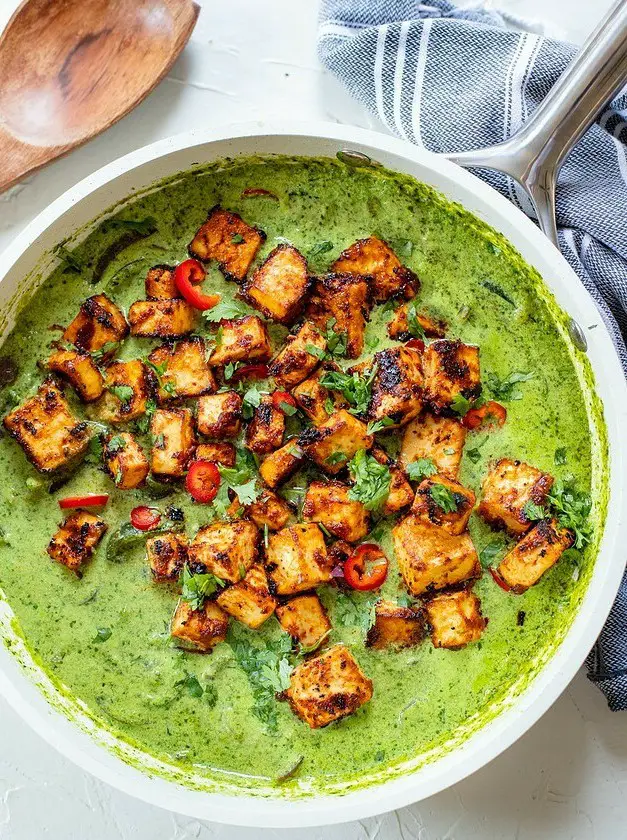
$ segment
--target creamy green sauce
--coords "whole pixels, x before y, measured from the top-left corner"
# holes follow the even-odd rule
[[[63,690],[83,701],[102,727],[175,767],[192,768],[208,781],[251,791],[277,779],[303,757],[297,773],[280,790],[302,793],[328,791],[342,784],[364,784],[457,737],[471,721],[485,722],[497,712],[515,684],[523,688],[564,635],[587,583],[601,528],[584,554],[562,561],[523,597],[504,594],[486,574],[475,586],[489,623],[481,641],[457,652],[434,649],[429,640],[409,651],[372,652],[364,647],[361,628],[340,625],[334,589],[320,590],[334,625],[331,641],[346,641],[374,684],[374,699],[349,719],[313,732],[280,703],[277,734],[269,734],[251,710],[251,686],[225,643],[207,657],[183,652],[172,645],[167,627],[177,599],[177,587],[153,584],[142,549],[130,552],[123,563],[107,562],[103,543],[80,580],[47,557],[45,549],[60,520],[59,497],[102,490],[112,495],[104,516],[112,533],[146,497],[142,491],[120,492],[97,467],[84,464],[64,487],[52,494],[15,442],[5,435],[0,441],[0,522],[7,540],[0,548],[0,585],[16,615],[17,626],[40,663]],[[156,262],[174,264],[186,257],[186,246],[212,206],[219,202],[268,234],[260,259],[285,238],[306,254],[324,241],[332,247],[309,260],[312,271],[322,271],[353,240],[376,233],[402,249],[404,262],[421,276],[420,309],[448,322],[449,335],[480,346],[483,381],[490,372],[503,378],[515,371],[534,374],[518,387],[523,398],[508,403],[508,422],[498,433],[470,433],[460,479],[477,492],[489,461],[504,456],[523,459],[557,476],[575,475],[579,488],[595,494],[595,515],[601,518],[603,503],[602,419],[593,399],[585,400],[587,370],[565,341],[564,320],[536,274],[502,238],[470,214],[414,180],[378,169],[350,168],[333,160],[281,159],[230,162],[180,176],[118,209],[121,219],[156,218],[158,232],[121,252],[94,287],[83,274],[57,268],[23,309],[1,352],[19,362],[19,379],[10,389],[19,400],[34,392],[42,377],[36,363],[48,356],[50,342],[59,336],[49,325],[69,323],[84,298],[103,290],[125,309],[144,294],[145,271]],[[122,233],[97,227],[76,250],[76,256],[93,266],[104,249]],[[391,345],[384,330],[393,313],[377,306],[367,330],[367,354]],[[206,520],[203,509],[178,492],[156,505],[174,504],[184,509],[188,534]],[[472,514],[470,529],[478,550],[499,539]],[[157,342],[129,338],[120,358],[144,356]],[[235,291],[212,266],[206,289],[230,296]],[[403,592],[395,563],[382,592],[393,598]],[[240,197],[249,186],[273,191],[280,200]],[[280,629],[273,617],[259,631],[262,638],[277,637]],[[207,689],[199,698],[187,689],[191,674]],[[567,462],[557,465],[554,452],[565,446]],[[107,641],[97,641],[99,627],[112,631]],[[387,534],[382,541],[390,557],[394,556]],[[285,331],[274,329],[277,346]]]

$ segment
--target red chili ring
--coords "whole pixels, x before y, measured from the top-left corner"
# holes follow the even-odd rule
[[[471,408],[461,420],[462,425],[469,430],[475,429],[482,425],[484,421],[491,417],[494,419],[499,426],[503,426],[506,420],[507,414],[506,408],[500,404],[494,401],[489,401],[477,408]]]
[[[133,509],[130,514],[130,521],[134,528],[143,531],[148,531],[153,529],[158,526],[161,520],[161,514],[157,509],[146,506],[138,506]]]
[[[275,391],[272,395],[272,403],[274,408],[283,412],[282,403],[283,403],[295,409],[298,407],[295,399],[288,391]]]
[[[206,272],[200,261],[193,259],[188,259],[179,264],[176,268],[174,274],[174,282],[178,290],[183,297],[190,305],[199,310],[205,311],[215,306],[221,299],[221,295],[204,295],[196,285],[203,282],[206,276]]]
[[[217,494],[220,485],[221,477],[218,468],[215,463],[203,460],[196,460],[190,465],[185,482],[186,488],[194,500],[201,503],[207,504],[213,501]]]
[[[230,382],[238,382],[240,379],[249,378],[264,379],[269,377],[269,369],[267,364],[251,364],[249,365],[244,365],[233,372]]]
[[[344,565],[344,577],[347,583],[354,589],[360,591],[368,591],[379,588],[386,579],[389,565],[387,558],[379,546],[375,544],[361,544],[346,561]],[[373,564],[368,570],[366,563]]]

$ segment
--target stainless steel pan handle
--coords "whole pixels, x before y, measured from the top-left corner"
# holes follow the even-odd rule
[[[627,81],[627,0],[617,0],[526,124],[514,136],[499,144],[481,150],[445,155],[448,159],[465,167],[480,167],[498,170],[509,175],[521,184],[533,201],[541,228],[557,247],[558,242],[555,215],[555,187],[560,167],[569,151],[602,110],[618,93]]]

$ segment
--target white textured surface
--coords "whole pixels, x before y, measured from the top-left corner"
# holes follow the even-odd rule
[[[627,717],[609,713],[602,696],[581,673],[547,715],[510,750],[471,778],[432,799],[393,814],[342,827],[285,832],[236,829],[189,820],[136,801],[91,778],[58,755],[37,736],[0,699],[0,840],[207,840],[218,837],[233,840],[278,837],[299,840],[446,840],[540,840],[583,840],[627,837],[625,821],[627,788]],[[49,202],[87,173],[132,149],[195,125],[214,125],[254,118],[326,119],[377,128],[375,121],[349,100],[338,84],[319,69],[315,54],[316,3],[311,0],[232,0],[227,4],[205,2],[192,41],[166,81],[134,113],[97,140],[0,197],[0,249]],[[610,0],[503,0],[497,6],[527,20],[543,21],[539,28],[552,35],[580,42],[606,8]],[[0,0],[0,28],[17,4],[17,0]]]

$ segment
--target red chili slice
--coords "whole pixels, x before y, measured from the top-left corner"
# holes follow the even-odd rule
[[[489,567],[489,571],[493,579],[498,586],[505,591],[510,593],[511,588],[503,579],[493,567]]]
[[[251,364],[249,365],[244,365],[236,370],[234,372],[230,380],[232,382],[236,382],[242,379],[249,378],[264,379],[269,376],[269,369],[267,364]]]
[[[216,496],[220,485],[221,478],[218,468],[215,463],[209,461],[199,460],[191,463],[185,482],[187,490],[195,501],[206,504],[211,503]]]
[[[354,589],[361,591],[367,591],[379,588],[386,579],[389,565],[386,556],[379,546],[375,544],[361,544],[347,560],[344,565],[344,577],[347,583]]]
[[[204,311],[212,308],[221,300],[221,295],[205,295],[193,284],[199,284],[203,282],[206,276],[206,272],[200,261],[193,259],[188,259],[178,265],[175,270],[174,277],[174,281],[177,288],[180,293],[188,303],[197,309]]]
[[[277,201],[279,200],[278,196],[272,192],[266,189],[262,188],[247,188],[242,191],[241,198],[258,197],[265,197],[270,198]]]
[[[283,411],[282,403],[292,407],[292,408],[296,409],[297,405],[296,401],[292,395],[285,391],[275,391],[272,396],[272,404],[275,409]]]
[[[134,528],[143,531],[148,531],[153,529],[158,526],[161,520],[161,514],[157,509],[146,506],[138,506],[133,509],[130,514],[130,521]]]
[[[425,343],[422,339],[416,338],[412,338],[405,343],[405,346],[412,349],[419,349],[422,353],[425,349]]]
[[[90,495],[67,497],[59,500],[59,505],[61,509],[68,509],[88,507],[104,507],[107,503],[109,499],[109,494],[88,494]]]
[[[472,430],[477,428],[485,422],[488,418],[492,417],[500,427],[506,422],[507,412],[504,406],[494,401],[489,401],[477,408],[471,408],[461,420],[462,425],[466,428]]]

